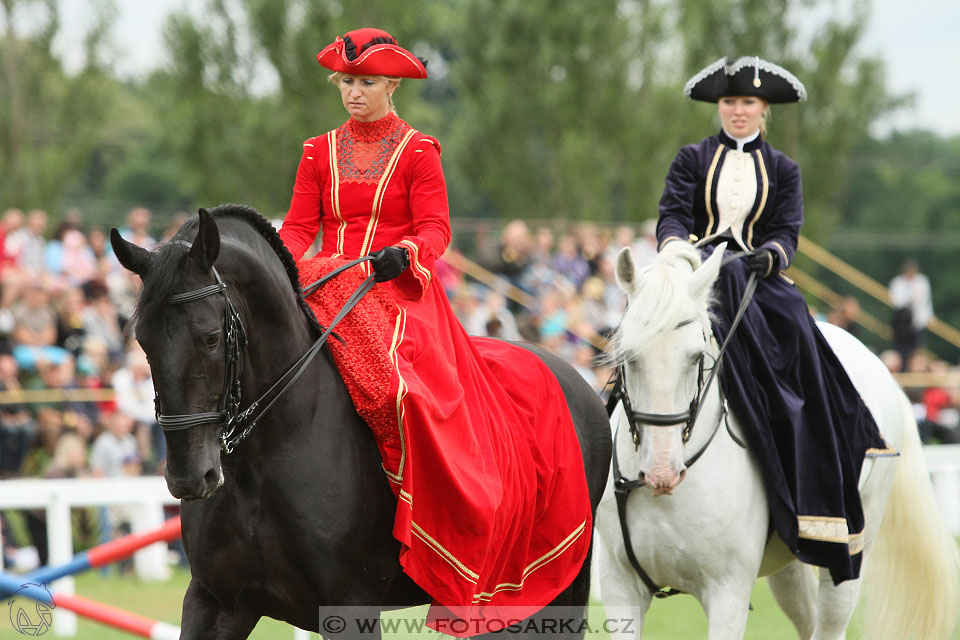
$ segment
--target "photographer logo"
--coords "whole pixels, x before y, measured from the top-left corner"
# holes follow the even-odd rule
[[[9,615],[13,628],[25,636],[38,637],[50,630],[52,623],[52,611],[56,606],[52,596],[46,586],[32,583],[26,583],[8,599]],[[35,593],[40,590],[45,593],[50,604],[39,601],[23,592],[30,591]]]

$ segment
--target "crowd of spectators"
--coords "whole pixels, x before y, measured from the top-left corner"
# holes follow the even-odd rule
[[[153,415],[153,388],[145,355],[126,330],[139,292],[139,279],[122,268],[113,256],[103,229],[85,229],[79,213],[70,210],[56,223],[41,209],[25,212],[9,208],[0,220],[0,480],[21,477],[67,478],[136,475],[161,471],[164,458],[164,442]],[[20,558],[26,565],[46,562],[46,533],[42,510],[3,514],[4,559],[14,563],[13,546],[35,548],[34,560]],[[80,549],[112,536],[126,525],[122,511],[74,510],[75,529]],[[151,212],[143,207],[131,210],[121,232],[127,239],[147,248],[159,242],[150,234]],[[114,390],[113,399],[107,394],[96,395],[97,390]]]
[[[140,285],[139,278],[123,269],[114,258],[104,229],[86,229],[78,212],[67,212],[56,223],[43,211],[9,209],[0,220],[0,480],[25,476],[53,478],[150,474],[161,473],[165,455],[164,440],[154,417],[153,386],[145,355],[130,335],[129,326]],[[656,256],[655,220],[612,227],[591,223],[531,225],[516,219],[493,231],[489,223],[472,221],[459,227],[450,250],[509,282],[509,288],[490,288],[453,267],[453,255],[437,263],[438,275],[467,333],[538,342],[573,365],[601,395],[612,371],[597,356],[622,315],[626,299],[615,283],[615,258],[623,247],[631,247],[635,261],[641,267]],[[925,441],[954,442],[960,430],[960,390],[947,386],[909,389]],[[185,217],[180,214],[166,227],[152,225],[150,210],[137,207],[129,212],[120,233],[128,240],[148,249],[170,237]],[[4,513],[4,543],[31,545],[38,550],[33,563],[46,561],[42,511],[15,517]],[[123,514],[100,511],[75,514],[78,549],[107,538],[123,527]],[[892,348],[880,355],[892,372],[950,372],[954,368],[918,348],[904,365],[901,351]],[[859,307],[852,297],[825,312],[822,318],[855,331]],[[66,398],[64,391],[112,389],[114,400]],[[10,391],[35,390],[41,395],[22,402],[10,400]],[[7,563],[17,560],[12,546],[4,552]]]

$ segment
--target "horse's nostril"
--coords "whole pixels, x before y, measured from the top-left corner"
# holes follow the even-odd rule
[[[208,488],[215,487],[218,485],[220,476],[218,471],[214,468],[210,468],[203,476],[204,481],[204,485]]]

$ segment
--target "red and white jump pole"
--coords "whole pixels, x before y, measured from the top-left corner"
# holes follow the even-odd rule
[[[140,549],[156,542],[169,542],[180,537],[180,517],[169,519],[162,527],[152,531],[124,536],[77,554],[70,562],[54,567],[44,567],[26,575],[18,576],[0,573],[0,594],[7,596],[14,594],[38,600],[52,607],[60,606],[81,616],[145,638],[156,640],[175,640],[179,637],[180,629],[174,625],[156,621],[72,594],[56,593],[52,598],[46,589],[36,586],[92,568],[99,567],[127,558]]]

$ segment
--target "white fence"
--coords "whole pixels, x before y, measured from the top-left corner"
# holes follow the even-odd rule
[[[58,566],[71,560],[74,554],[70,510],[75,507],[126,505],[129,509],[132,531],[138,533],[158,529],[164,522],[163,505],[179,505],[179,500],[171,496],[162,477],[141,477],[64,479],[20,479],[0,481],[0,509],[45,509],[48,540],[48,562],[50,566]],[[138,577],[148,580],[164,580],[170,577],[166,546],[155,544],[138,551],[134,556],[134,566]],[[74,636],[77,628],[76,614],[57,607],[54,611],[54,633],[59,636]],[[67,576],[52,583],[52,591],[74,594],[74,578]]]
[[[101,479],[24,479],[0,481],[0,509],[42,508],[46,510],[50,566],[59,565],[73,559],[70,511],[71,507],[126,505],[130,507],[132,530],[136,533],[156,529],[163,524],[163,506],[180,504],[169,493],[163,478],[156,476]],[[936,497],[948,526],[955,535],[960,535],[960,445],[925,446],[924,453],[933,483]],[[149,580],[164,580],[169,576],[166,551],[162,545],[152,545],[137,552],[134,557],[134,566],[139,577]],[[57,608],[54,631],[61,636],[73,636],[76,630],[76,616]],[[73,577],[65,577],[53,583],[53,590],[74,593]]]

